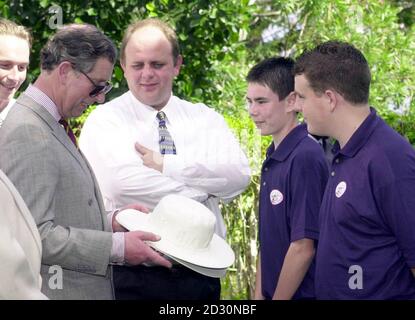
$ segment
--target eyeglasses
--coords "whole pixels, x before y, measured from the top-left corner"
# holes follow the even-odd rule
[[[76,70],[78,71],[84,75],[94,86],[94,88],[89,94],[90,97],[93,98],[97,96],[102,93],[105,94],[107,94],[112,88],[112,84],[107,81],[105,84],[106,85],[100,85],[95,83],[87,74],[80,70]]]

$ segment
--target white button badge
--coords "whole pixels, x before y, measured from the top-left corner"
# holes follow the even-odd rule
[[[339,183],[336,188],[335,193],[336,197],[338,198],[342,197],[345,192],[347,188],[347,186],[346,182],[343,181]]]
[[[272,205],[276,205],[280,204],[283,200],[283,195],[279,190],[275,189],[273,190],[272,190],[270,194],[270,198]]]

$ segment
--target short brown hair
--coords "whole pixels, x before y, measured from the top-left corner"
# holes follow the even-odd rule
[[[22,39],[26,40],[28,43],[30,48],[32,43],[32,39],[31,35],[29,31],[25,26],[19,25],[14,22],[4,18],[0,18],[0,35],[8,35],[15,36]]]
[[[175,65],[180,54],[180,50],[178,41],[177,36],[174,30],[167,24],[161,20],[156,18],[146,18],[148,19],[141,20],[137,22],[130,24],[125,33],[122,42],[120,51],[121,51],[120,57],[121,63],[125,63],[125,50],[129,40],[134,32],[144,27],[150,26],[158,28],[166,37],[170,43],[172,47],[172,54],[174,63]]]
[[[299,75],[303,74],[309,82],[310,86],[316,93],[320,94],[329,89],[335,90],[342,95],[345,100],[354,104],[368,104],[371,75],[368,63],[364,56],[360,51],[350,44],[338,41],[329,41],[319,45],[313,49],[305,52],[300,56],[296,62],[294,69],[294,74]]]

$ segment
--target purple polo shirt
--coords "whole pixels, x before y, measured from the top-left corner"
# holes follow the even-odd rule
[[[328,170],[323,150],[319,144],[312,138],[308,136],[306,125],[302,124],[293,129],[280,144],[275,151],[273,142],[268,149],[267,156],[262,167],[259,210],[259,232],[261,261],[262,293],[265,299],[272,299],[288,248],[292,242],[306,238],[318,240],[318,214],[328,175]],[[313,277],[314,271],[314,262],[313,262],[293,299],[315,298]]]
[[[415,153],[411,145],[377,116],[376,112],[372,107],[370,114],[352,136],[343,149],[337,151],[334,157],[330,176],[320,211],[320,236],[316,259],[316,294],[318,299],[415,299],[415,279],[410,269],[415,267]]]

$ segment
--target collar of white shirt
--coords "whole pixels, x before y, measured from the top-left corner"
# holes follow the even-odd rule
[[[10,110],[12,105],[14,104],[16,100],[15,99],[11,99],[8,103],[6,107],[0,112],[0,126],[5,119],[7,115]]]
[[[129,91],[131,100],[134,107],[139,107],[140,116],[137,115],[137,118],[142,118],[146,122],[157,121],[156,114],[157,116],[158,111],[152,107],[143,103],[136,98],[131,91]],[[167,104],[163,107],[161,111],[163,111],[166,115],[167,123],[174,124],[174,123],[179,107],[175,98],[172,93]],[[133,109],[138,112],[137,108]]]

